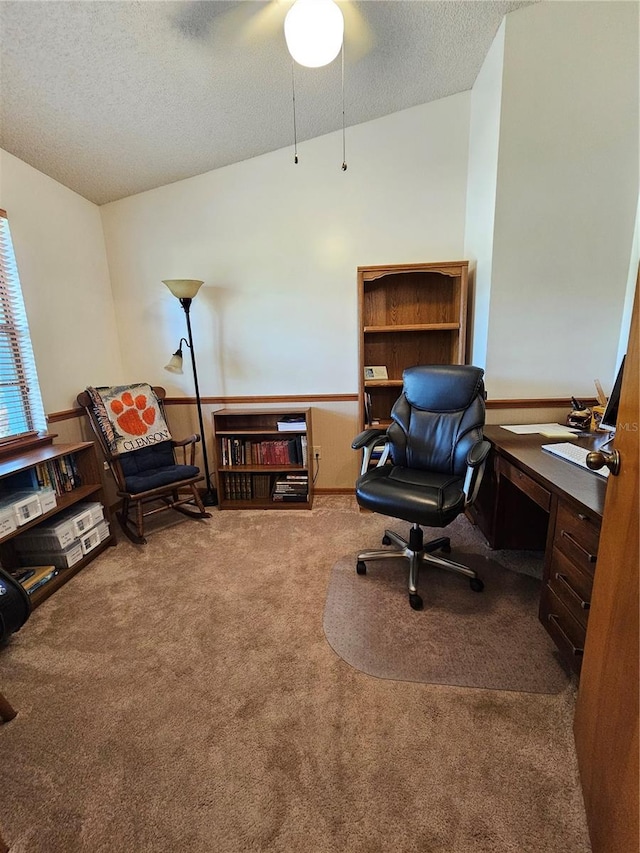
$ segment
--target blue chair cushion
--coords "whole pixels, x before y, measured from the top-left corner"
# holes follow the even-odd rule
[[[176,464],[171,441],[166,441],[121,455],[119,459],[125,479],[126,490],[132,494],[137,494],[197,476],[200,472],[197,466]]]

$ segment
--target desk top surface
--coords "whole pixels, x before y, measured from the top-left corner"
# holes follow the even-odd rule
[[[484,435],[494,446],[499,453],[544,486],[561,497],[567,497],[603,517],[607,478],[545,452],[540,448],[544,444],[566,442],[567,438],[552,438],[536,434],[516,434],[495,425],[487,425],[484,429]],[[608,439],[607,434],[599,433],[583,434],[577,438],[576,443],[588,449],[596,449]]]

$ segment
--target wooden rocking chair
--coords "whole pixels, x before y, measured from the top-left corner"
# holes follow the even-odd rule
[[[194,465],[196,444],[201,440],[199,435],[195,434],[181,441],[171,439],[127,452],[116,454],[112,450],[98,418],[90,394],[86,390],[77,396],[77,402],[85,410],[94,433],[115,480],[118,495],[121,499],[121,508],[115,512],[124,534],[136,544],[146,544],[144,519],[169,508],[196,519],[210,518],[211,514],[206,511],[196,484],[205,480],[199,468]],[[160,410],[164,417],[165,388],[154,386],[153,391],[157,399]]]

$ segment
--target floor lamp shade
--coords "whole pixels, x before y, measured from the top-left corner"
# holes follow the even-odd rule
[[[202,285],[204,281],[196,280],[170,279],[172,280],[163,280],[163,283],[167,286],[170,291],[176,298],[183,299],[187,298],[192,299],[197,295],[198,291]]]

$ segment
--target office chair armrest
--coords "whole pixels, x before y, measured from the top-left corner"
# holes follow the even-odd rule
[[[360,433],[352,442],[352,449],[358,450],[363,449],[363,455],[360,473],[364,474],[369,468],[373,452],[376,446],[384,443],[385,447],[376,463],[376,467],[386,464],[390,449],[386,429],[376,428],[371,428]]]
[[[473,468],[474,468],[483,463],[486,459],[491,447],[491,443],[483,439],[475,443],[471,448],[467,456],[467,464]]]
[[[474,502],[478,492],[482,479],[486,462],[491,446],[490,442],[483,439],[474,444],[469,451],[467,457],[467,463],[468,467],[463,488],[465,495],[465,506],[468,506]]]
[[[179,447],[181,450],[182,463],[193,465],[195,458],[195,445],[201,441],[199,434],[194,434],[182,440],[172,440],[172,446],[175,452]],[[189,458],[187,463],[187,447],[189,450]]]
[[[378,428],[370,428],[358,434],[354,439],[351,446],[355,451],[363,448],[370,443],[379,443],[379,439],[386,434],[386,430]]]

